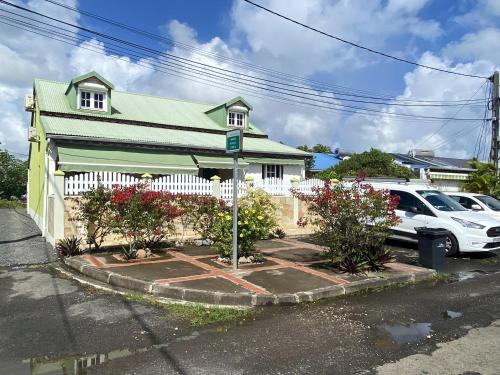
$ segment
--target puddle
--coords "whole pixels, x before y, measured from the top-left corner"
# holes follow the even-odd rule
[[[411,324],[403,325],[398,324],[390,325],[383,325],[379,327],[387,333],[388,333],[392,340],[399,345],[407,343],[416,343],[422,341],[428,337],[432,331],[431,327],[431,323],[409,323]]]
[[[16,368],[16,374],[29,375],[41,374],[46,375],[82,375],[86,373],[86,369],[103,364],[110,361],[131,356],[137,354],[144,353],[154,349],[161,350],[168,347],[171,343],[162,343],[140,348],[132,349],[127,348],[118,350],[111,351],[107,353],[78,354],[62,357],[47,357],[29,358],[22,361],[21,368]],[[198,337],[202,331],[195,331],[190,335],[175,338],[173,341],[188,341]]]
[[[460,312],[450,311],[452,310],[447,310],[443,313],[443,317],[446,319],[453,319],[461,317],[464,314]]]
[[[469,271],[460,271],[457,273],[456,274],[457,281],[463,281],[471,279],[487,274],[487,272],[480,270],[473,270]]]

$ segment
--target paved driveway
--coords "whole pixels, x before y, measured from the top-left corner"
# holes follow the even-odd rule
[[[0,266],[7,266],[26,265],[47,263],[56,260],[56,255],[51,245],[46,242],[41,236],[40,231],[34,222],[23,209],[0,209]]]

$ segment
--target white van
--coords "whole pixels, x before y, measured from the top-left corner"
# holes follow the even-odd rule
[[[393,238],[416,241],[416,227],[442,228],[449,230],[451,234],[446,241],[446,255],[451,256],[461,252],[474,252],[500,249],[500,220],[475,212],[469,211],[452,198],[430,186],[424,185],[415,185],[408,183],[394,183],[370,182],[365,182],[377,189],[388,189],[392,195],[397,195],[401,198],[396,213],[401,219],[401,223],[393,229]]]
[[[500,220],[500,201],[490,196],[476,193],[456,192],[444,192],[458,202],[465,208],[480,213],[495,217]]]

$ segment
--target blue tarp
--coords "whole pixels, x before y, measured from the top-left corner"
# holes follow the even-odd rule
[[[336,165],[341,162],[341,160],[331,154],[317,153],[313,153],[314,159],[314,165],[311,171],[321,171]]]

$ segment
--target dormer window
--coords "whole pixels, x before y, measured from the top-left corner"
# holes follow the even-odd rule
[[[229,127],[233,127],[244,128],[245,126],[245,116],[246,114],[242,112],[237,112],[231,111],[229,112],[228,113],[228,125]]]
[[[102,92],[90,91],[86,89],[79,89],[79,108],[82,109],[105,111],[106,109],[106,93]]]

